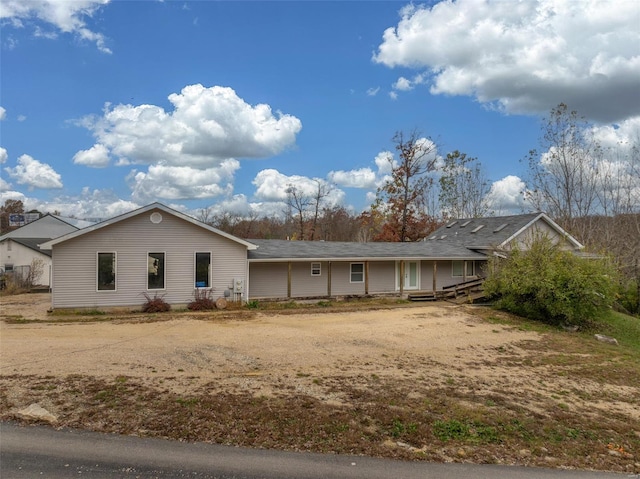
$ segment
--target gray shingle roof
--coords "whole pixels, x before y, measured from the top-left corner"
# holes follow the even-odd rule
[[[51,250],[41,250],[38,245],[50,240],[50,238],[7,238],[7,239],[19,244],[50,257],[51,257]]]
[[[532,213],[519,215],[476,218],[472,219],[454,219],[427,237],[427,242],[431,244],[446,243],[463,246],[473,249],[487,249],[494,248],[503,244],[521,230],[542,215],[542,213]]]
[[[248,255],[249,261],[304,260],[335,260],[398,259],[486,259],[485,255],[470,250],[462,246],[448,243],[434,242],[391,243],[373,242],[366,243],[348,242],[302,241],[271,240],[247,240],[259,247],[255,250],[249,250]]]

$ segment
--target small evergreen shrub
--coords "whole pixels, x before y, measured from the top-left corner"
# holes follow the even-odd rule
[[[142,307],[142,312],[149,313],[165,312],[170,311],[171,307],[164,299],[164,295],[159,296],[157,293],[151,298],[145,291],[144,295],[146,300]]]

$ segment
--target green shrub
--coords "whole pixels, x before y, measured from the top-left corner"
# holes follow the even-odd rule
[[[498,298],[497,307],[525,317],[553,324],[563,324],[585,326],[592,322],[604,311],[609,309],[615,300],[617,272],[610,261],[606,258],[593,259],[581,258],[571,252],[558,249],[548,238],[539,238],[531,242],[530,249],[524,250],[517,248],[513,249],[506,260],[495,257],[489,262],[489,274],[484,288],[488,295]]]

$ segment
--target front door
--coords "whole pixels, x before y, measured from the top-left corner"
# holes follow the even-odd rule
[[[403,286],[404,290],[417,290],[419,287],[419,270],[418,265],[420,264],[416,261],[406,261],[404,267],[404,281]],[[396,265],[396,289],[399,290],[400,288],[401,264],[399,261]]]

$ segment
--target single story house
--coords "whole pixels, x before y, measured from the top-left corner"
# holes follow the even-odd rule
[[[42,286],[50,286],[51,260],[51,251],[39,249],[40,244],[62,235],[78,230],[78,227],[69,220],[48,213],[36,220],[0,236],[0,267],[4,273],[17,275],[24,280],[29,274],[33,260],[42,260],[43,267],[42,274],[37,278],[33,278],[35,283]]]
[[[192,301],[196,290],[211,290],[214,298],[223,297],[233,300],[313,298],[384,294],[403,294],[420,290],[436,291],[481,276],[482,266],[493,251],[507,249],[513,241],[524,241],[536,232],[551,234],[567,247],[578,249],[582,247],[544,214],[453,221],[423,241],[408,243],[366,243],[269,240],[245,240],[230,235],[159,203],[153,204],[46,242],[40,247],[51,251],[53,260],[52,308],[89,308],[142,305],[149,296],[161,295],[169,304],[184,305]]]

